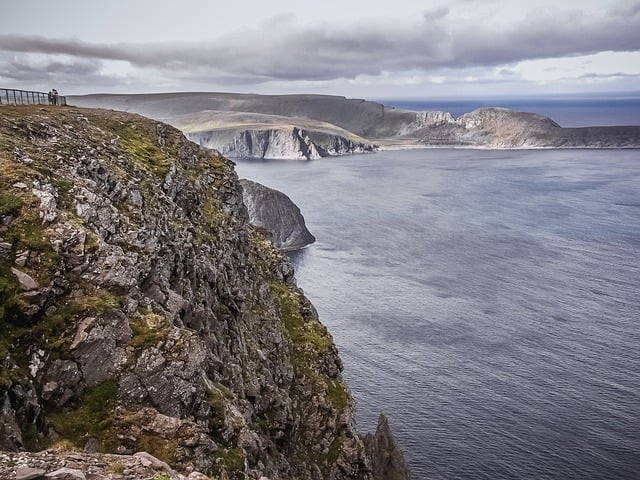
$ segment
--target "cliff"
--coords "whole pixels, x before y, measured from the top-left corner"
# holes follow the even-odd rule
[[[332,156],[347,155],[359,153],[369,153],[377,150],[377,146],[364,140],[358,141],[335,134],[301,129],[295,126],[288,127],[255,129],[250,128],[209,130],[205,131],[186,132],[186,137],[204,147],[217,150],[229,158],[312,160]]]
[[[502,108],[482,108],[455,118],[440,115],[431,121],[421,121],[420,116],[426,113],[432,114],[441,112],[421,112],[417,120],[412,124],[413,128],[405,131],[403,135],[417,140],[424,145],[467,146],[491,148],[640,148],[640,127],[635,126],[564,128],[545,116]]]
[[[355,428],[353,400],[341,376],[342,365],[331,338],[312,306],[297,287],[287,260],[250,223],[232,163],[213,151],[201,149],[172,127],[134,115],[96,110],[23,106],[0,108],[0,406],[0,449],[8,451],[54,449],[39,457],[47,468],[67,464],[70,450],[125,454],[146,451],[182,474],[197,471],[223,479],[373,479],[372,460]],[[16,455],[0,455],[0,465],[5,473]],[[132,457],[123,457],[123,465],[133,464]]]
[[[220,151],[224,155],[232,158],[277,159],[309,160],[332,156],[371,152],[376,151],[378,147],[365,139],[335,125],[306,118],[239,112],[206,110],[190,114],[182,115],[173,119],[173,124],[186,134],[188,138],[202,146]]]
[[[271,134],[260,129],[259,138],[250,138],[256,134],[243,134],[244,130],[254,131],[252,116],[288,118],[291,126],[311,132],[317,129],[300,126],[302,122],[320,123],[342,131],[341,137],[349,139],[349,135],[359,136],[362,144],[393,145],[409,142],[425,146],[463,146],[487,148],[640,148],[640,126],[563,128],[551,120],[540,115],[501,108],[486,108],[467,113],[456,119],[449,112],[429,111],[421,112],[407,111],[364,100],[325,95],[269,95],[214,93],[174,93],[168,94],[125,95],[95,95],[68,97],[68,101],[78,105],[114,108],[140,113],[171,123],[181,129],[190,123],[193,130],[196,123],[188,119],[196,118],[203,124],[220,122],[220,111],[234,126],[235,135],[246,135],[236,140],[213,144],[214,148],[225,150],[225,145],[240,144],[240,152],[256,139],[259,146],[267,144]],[[285,150],[298,158],[310,158],[298,153],[304,151],[302,147]],[[358,152],[363,149],[347,147],[346,153]],[[239,117],[248,117],[244,124],[235,120]]]
[[[240,184],[242,188],[244,204],[247,208],[250,222],[254,225],[265,229],[274,245],[284,251],[291,251],[300,249],[314,242],[315,238],[306,227],[304,219],[298,207],[283,193],[247,179],[241,179]]]

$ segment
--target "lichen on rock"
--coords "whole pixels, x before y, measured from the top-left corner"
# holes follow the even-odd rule
[[[287,259],[250,222],[232,162],[189,141],[176,129],[135,115],[109,111],[36,107],[3,107],[0,111],[0,289],[0,450],[38,450],[56,445],[101,454],[115,453],[129,455],[145,450],[172,469],[232,479],[370,479],[372,463],[355,428],[353,402],[340,374],[342,366],[330,336],[312,306],[297,287]]]

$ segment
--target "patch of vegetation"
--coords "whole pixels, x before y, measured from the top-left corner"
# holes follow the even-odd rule
[[[118,443],[118,439],[113,422],[113,417],[118,387],[117,380],[108,380],[84,393],[80,398],[78,402],[79,407],[73,410],[50,414],[48,417],[55,431],[63,437],[71,441],[75,446],[82,447],[87,439],[92,437],[98,440],[102,452],[114,451]]]
[[[13,245],[14,252],[28,250],[35,254],[27,266],[28,273],[32,275],[40,284],[46,284],[50,282],[54,275],[62,266],[62,260],[60,256],[54,249],[47,236],[38,213],[38,199],[30,194],[24,193],[15,199],[4,204],[13,206],[12,213],[17,217],[12,221],[4,235],[5,240]]]
[[[23,203],[21,198],[11,193],[5,192],[0,192],[0,216],[12,215],[18,211],[22,207]]]
[[[220,390],[208,389],[207,394],[207,401],[211,408],[212,414],[209,420],[212,433],[221,429],[224,428],[225,420],[225,407],[224,394]]]
[[[129,343],[135,348],[147,348],[156,345],[166,339],[168,326],[165,318],[161,315],[156,314],[150,311],[147,311],[129,323],[132,330],[132,337]]]
[[[87,231],[86,233],[85,246],[85,251],[89,252],[93,252],[97,250],[99,245],[99,238],[95,233],[91,231]]]
[[[339,436],[334,439],[329,448],[329,451],[326,456],[326,462],[327,466],[332,466],[338,459],[341,453],[344,442],[344,438],[341,436]]]
[[[137,165],[148,169],[157,176],[164,177],[168,172],[170,165],[170,161],[166,154],[152,140],[154,133],[149,131],[144,131],[140,125],[132,123],[127,123],[115,128],[115,132],[120,136],[120,144],[130,159]]]
[[[301,312],[299,293],[292,291],[286,284],[274,282],[271,286],[286,333],[293,343],[293,359],[294,365],[308,366],[317,362],[321,356],[329,351],[332,345],[332,341],[325,326],[316,321],[305,321]]]
[[[179,446],[176,440],[164,438],[144,432],[138,437],[136,444],[136,449],[139,451],[145,451],[159,459],[170,465],[175,465]]]
[[[55,178],[52,182],[57,191],[58,195],[58,204],[59,208],[66,209],[70,209],[72,206],[72,196],[73,182],[66,179],[60,178]]]
[[[11,264],[7,261],[3,259],[0,263],[0,326],[4,327],[5,322],[18,316],[29,307],[20,296],[20,288],[15,276],[11,271]],[[2,350],[8,335],[4,334],[0,336],[0,360],[6,356],[6,351]]]
[[[225,472],[231,479],[237,479],[244,478],[242,474],[245,468],[245,456],[243,450],[238,447],[233,448],[221,448],[215,452],[214,465],[214,474],[222,476]]]
[[[124,473],[125,467],[121,462],[117,461],[113,463],[112,463],[107,466],[107,471],[114,474],[121,475]]]
[[[217,231],[221,226],[225,218],[225,215],[222,210],[219,200],[214,195],[210,195],[205,200],[200,210],[202,221],[196,232],[196,238],[205,242],[214,242],[217,238]]]

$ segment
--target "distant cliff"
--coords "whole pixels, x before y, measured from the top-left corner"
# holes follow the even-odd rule
[[[250,222],[254,225],[265,229],[270,234],[270,238],[275,246],[285,251],[291,251],[300,249],[314,242],[315,238],[306,227],[304,219],[298,207],[283,193],[247,179],[241,179],[240,183],[243,193],[243,199],[248,211]]]
[[[250,222],[232,162],[210,150],[200,148],[170,126],[132,114],[73,108],[2,106],[0,112],[0,451],[53,449],[43,454],[0,454],[0,474],[6,476],[18,462],[40,471],[21,470],[24,479],[62,468],[82,471],[57,473],[67,479],[111,474],[131,479],[155,469],[176,480],[193,471],[227,479],[380,479],[370,454],[356,430],[353,400],[341,375],[342,365],[331,337],[295,281],[288,261]],[[117,466],[105,453],[126,454]]]
[[[340,136],[348,140],[352,134],[363,139],[335,149],[336,152],[354,153],[372,150],[366,147],[367,143],[394,145],[394,140],[428,146],[462,146],[491,148],[640,148],[640,126],[563,128],[551,120],[540,115],[500,108],[480,109],[455,118],[448,112],[431,111],[421,112],[407,111],[364,100],[324,95],[268,95],[213,93],[176,93],[172,94],[127,95],[93,95],[78,97],[68,97],[68,101],[78,105],[114,108],[137,112],[171,123],[188,132],[200,131],[203,139],[210,130],[210,146],[240,157],[247,151],[259,158],[262,151],[268,151],[273,140],[273,154],[292,155],[285,158],[313,158],[324,147],[322,142],[292,142],[290,133],[273,133],[267,128],[254,128],[256,121],[251,117],[287,119],[285,123],[307,133],[311,139],[313,130],[325,131],[327,126],[340,130]],[[220,122],[224,116],[228,124],[233,124],[233,135],[227,135],[225,142],[218,141],[211,129],[196,126]],[[304,122],[320,123],[325,126],[319,129],[303,126]],[[277,142],[300,145],[282,148]]]
[[[186,132],[187,137],[201,146],[217,150],[229,158],[314,160],[326,157],[362,153],[369,153],[377,150],[376,146],[364,140],[360,141],[355,141],[336,134],[304,130],[297,127],[285,127],[256,130],[252,129],[212,130],[208,131]]]
[[[417,120],[403,133],[407,137],[413,138],[425,145],[470,146],[492,148],[640,148],[640,126],[603,127],[562,128],[554,121],[541,115],[501,108],[483,108],[463,115],[454,120],[447,112],[425,112],[418,114]],[[441,115],[429,117],[423,113]]]

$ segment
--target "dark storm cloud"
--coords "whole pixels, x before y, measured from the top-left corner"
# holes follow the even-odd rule
[[[0,35],[0,50],[15,52],[66,55],[77,58],[124,61],[141,68],[151,67],[174,76],[190,75],[228,80],[237,83],[257,83],[272,80],[319,81],[396,72],[421,71],[502,65],[524,60],[584,55],[605,51],[636,51],[640,49],[640,2],[626,8],[602,12],[597,18],[584,15],[576,10],[531,15],[518,24],[502,29],[486,24],[452,24],[448,9],[428,11],[419,23],[401,28],[392,25],[354,24],[350,28],[322,25],[315,28],[297,29],[289,22],[275,19],[267,29],[222,38],[208,43],[188,44],[95,44],[73,39],[50,39],[34,36]]]

